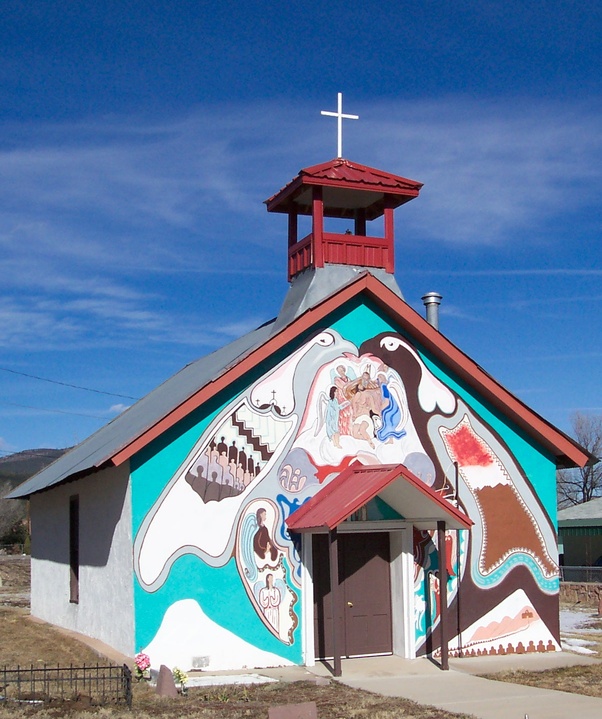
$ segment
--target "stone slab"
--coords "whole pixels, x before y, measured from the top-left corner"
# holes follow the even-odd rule
[[[268,715],[269,719],[318,719],[317,706],[315,702],[306,702],[304,703],[283,705],[272,707],[268,710]]]
[[[172,697],[177,697],[178,693],[173,676],[172,671],[165,665],[161,665],[160,668],[156,684],[156,693],[161,696]]]

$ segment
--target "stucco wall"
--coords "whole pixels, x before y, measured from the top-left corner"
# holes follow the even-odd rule
[[[131,500],[129,485],[129,466],[110,469],[33,496],[31,500],[32,546],[32,565],[31,610],[33,615],[52,623],[99,639],[128,655],[135,652],[134,638],[132,563]],[[69,497],[79,495],[80,531],[79,604],[69,603]]]

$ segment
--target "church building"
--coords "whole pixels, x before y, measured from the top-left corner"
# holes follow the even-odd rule
[[[190,364],[115,419],[13,492],[12,497],[29,497],[32,529],[32,615],[99,639],[128,655],[145,650],[154,666],[214,670],[312,664],[325,657],[340,675],[342,658],[368,655],[433,656],[446,668],[448,656],[559,651],[559,584],[556,523],[556,468],[582,466],[592,457],[581,447],[514,396],[437,330],[436,309],[441,297],[431,292],[427,320],[407,305],[394,277],[394,214],[420,194],[421,183],[340,158],[306,168],[266,202],[268,212],[288,216],[288,293],[277,317],[230,344]],[[299,237],[298,216],[311,217],[311,232]]]

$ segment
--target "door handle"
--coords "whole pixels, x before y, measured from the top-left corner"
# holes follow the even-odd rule
[[[349,607],[353,607],[353,603],[351,601],[347,601],[347,606]]]

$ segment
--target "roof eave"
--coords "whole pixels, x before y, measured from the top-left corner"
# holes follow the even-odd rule
[[[558,528],[561,529],[565,528],[588,527],[600,527],[602,524],[602,516],[595,517],[576,519],[570,519],[558,520]]]
[[[19,493],[19,485],[4,498],[7,499],[25,499],[29,500],[34,494],[39,494],[54,488],[60,486],[79,480],[103,470],[114,465],[109,459],[101,463],[65,476],[47,486],[22,493]],[[21,486],[25,486],[29,480],[25,480]]]

